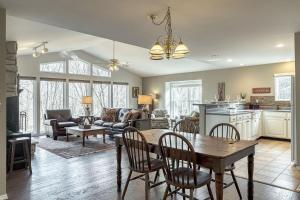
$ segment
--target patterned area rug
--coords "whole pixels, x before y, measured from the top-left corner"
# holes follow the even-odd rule
[[[89,136],[89,138],[85,140],[85,147],[82,146],[82,137],[71,136],[69,137],[69,141],[68,143],[64,137],[59,137],[56,141],[51,138],[38,138],[38,145],[39,147],[57,155],[67,159],[86,155],[112,149],[115,147],[114,141],[112,141],[107,138],[106,139],[106,143],[103,143],[102,137],[99,136],[96,138],[92,136]]]

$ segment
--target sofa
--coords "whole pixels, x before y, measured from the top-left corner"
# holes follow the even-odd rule
[[[154,109],[151,115],[151,125],[153,129],[169,129],[169,117],[167,110],[161,109]]]
[[[150,119],[148,119],[146,113],[145,113],[141,110],[132,109],[128,108],[103,108],[103,110],[100,117],[96,118],[95,117],[94,125],[99,126],[105,127],[106,131],[109,135],[112,138],[114,134],[118,134],[123,133],[123,132],[126,127],[131,126],[144,130],[149,129],[151,128],[149,124]]]
[[[47,132],[47,136],[49,137],[53,137],[54,140],[57,140],[57,137],[60,136],[66,136],[66,127],[69,127],[78,126],[80,119],[78,118],[74,118],[72,117],[70,109],[61,109],[59,110],[46,110],[46,112],[44,115],[44,125],[46,126]]]

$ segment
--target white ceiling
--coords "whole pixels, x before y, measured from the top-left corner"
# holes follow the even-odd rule
[[[87,4],[80,0],[67,0],[54,2],[50,0],[0,0],[0,6],[7,8],[8,15],[19,17],[100,37],[98,38],[49,26],[40,29],[41,24],[33,29],[25,30],[19,26],[8,30],[8,36],[19,41],[40,41],[49,40],[49,49],[52,41],[53,46],[51,50],[74,49],[84,49],[90,53],[103,58],[110,58],[111,42],[103,38],[112,39],[123,43],[117,43],[117,55],[120,59],[130,63],[128,70],[144,76],[178,73],[239,66],[240,64],[251,65],[280,62],[294,59],[293,32],[300,31],[300,0],[253,0],[249,1],[233,0],[191,0],[182,2],[178,0],[154,0],[150,1],[130,0],[123,1],[115,0],[89,0]],[[188,59],[164,61],[149,61],[147,49],[151,47],[157,36],[163,34],[163,27],[153,26],[147,17],[150,13],[164,14],[167,5],[171,6],[174,33],[182,37],[191,50]],[[219,60],[214,62],[207,62],[214,54],[219,55]],[[275,47],[278,43],[283,43],[285,47],[279,48]],[[230,58],[233,62],[226,62]],[[7,27],[11,26],[8,21]],[[46,39],[47,34],[50,39]]]

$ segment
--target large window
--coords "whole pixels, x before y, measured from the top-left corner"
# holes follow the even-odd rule
[[[46,112],[46,110],[57,109],[62,109],[64,106],[64,88],[65,82],[60,80],[41,80],[40,83],[40,131],[43,132],[45,131],[45,128],[43,124],[44,119],[44,115]]]
[[[87,75],[91,75],[91,67],[90,63],[87,62],[79,59],[77,60],[69,60],[69,72],[70,74]]]
[[[128,99],[129,97],[128,84],[117,83],[113,83],[113,95],[112,99],[113,103],[113,107],[117,108],[128,107]]]
[[[60,61],[56,62],[46,63],[41,63],[40,66],[40,71],[45,72],[60,73],[64,73],[65,71],[64,61]]]
[[[84,105],[81,104],[82,96],[88,96],[89,94],[90,83],[89,82],[77,81],[70,81],[69,84],[69,107],[71,110],[73,116],[77,117],[81,115],[84,115]]]
[[[278,101],[290,101],[291,99],[291,89],[292,91],[291,84],[292,84],[291,79],[291,75],[275,75],[274,79],[275,81],[275,100]]]
[[[34,91],[35,80],[25,79],[21,79],[20,82],[20,88],[21,92],[19,96],[19,101],[20,121],[20,127],[21,131],[32,132],[34,131],[34,101],[35,89]]]
[[[197,110],[197,107],[193,106],[194,103],[201,103],[202,101],[202,81],[200,80],[194,80],[190,81],[186,81],[168,82],[166,84],[166,107],[172,117],[178,117],[181,115],[189,115],[193,110]]]
[[[110,107],[110,95],[111,87],[110,83],[108,83],[94,82],[93,87],[93,112],[95,116],[100,116],[101,113],[103,108],[106,107]]]
[[[111,72],[109,70],[94,64],[93,65],[93,71],[92,75],[95,76],[107,77],[111,77]]]

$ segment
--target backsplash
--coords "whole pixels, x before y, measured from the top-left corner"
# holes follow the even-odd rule
[[[256,104],[256,100],[258,100],[258,105],[259,103],[260,108],[265,109],[289,109],[291,106],[290,102],[284,101],[275,101],[275,96],[250,96],[250,104],[254,105]]]

